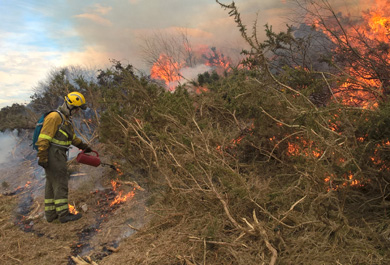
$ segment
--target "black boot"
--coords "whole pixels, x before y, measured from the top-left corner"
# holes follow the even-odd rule
[[[75,221],[81,218],[82,217],[82,213],[74,214],[69,213],[63,216],[59,217],[59,219],[61,223],[65,223],[71,221]]]
[[[46,215],[46,218],[47,222],[51,223],[52,222],[59,217],[57,216],[59,215]]]

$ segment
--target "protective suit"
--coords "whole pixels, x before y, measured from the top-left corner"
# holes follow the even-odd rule
[[[68,203],[68,185],[69,175],[67,169],[67,153],[71,144],[87,152],[92,150],[79,138],[76,135],[70,118],[73,111],[77,111],[85,102],[84,97],[80,98],[84,101],[82,105],[77,106],[73,105],[67,101],[72,93],[76,93],[77,96],[82,95],[77,92],[72,92],[66,97],[63,105],[58,108],[58,112],[56,111],[50,113],[46,116],[37,142],[39,159],[38,164],[44,167],[46,175],[45,196],[45,215],[48,222],[51,222],[57,218],[63,223],[77,220],[81,218],[81,214],[74,215],[69,212]]]

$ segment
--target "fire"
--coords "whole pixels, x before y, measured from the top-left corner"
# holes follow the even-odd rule
[[[121,165],[115,162],[114,163],[115,169],[119,176],[122,176],[124,174],[122,170],[120,169]]]
[[[119,192],[114,199],[110,204],[110,207],[114,205],[122,203],[128,200],[129,199],[133,198],[135,194],[134,190],[129,192],[123,196],[122,197],[123,191],[119,191]],[[116,191],[119,185],[117,181],[111,180],[111,183],[113,191]]]
[[[245,137],[245,136],[249,135],[253,135],[254,123],[255,122],[251,121],[247,124],[246,124],[242,131],[242,134],[236,138],[231,139],[229,145],[228,145],[223,148],[219,145],[216,149],[220,154],[223,154],[223,151],[226,151],[231,150],[238,146]]]
[[[111,180],[111,183],[113,191],[116,191],[117,186],[117,182],[113,180]]]
[[[151,68],[151,78],[164,81],[169,91],[174,91],[178,83],[187,79],[183,76],[184,70],[191,69],[194,65],[193,61],[196,61],[200,65],[205,65],[216,71],[220,75],[231,70],[232,60],[227,56],[220,52],[214,47],[208,47],[204,45],[199,45],[196,49],[192,49],[188,46],[186,44],[184,48],[187,54],[192,54],[185,58],[174,58],[174,57],[164,53],[160,54],[158,59],[154,63]],[[207,92],[207,88],[200,87],[196,89],[196,93]]]
[[[70,204],[68,204],[69,208],[69,212],[72,214],[78,214],[78,212],[75,207],[76,206],[74,206]]]
[[[323,153],[323,151],[316,147],[315,146],[315,142],[306,140],[300,137],[295,137],[295,142],[287,142],[288,146],[287,150],[287,154],[290,156],[297,156],[302,155],[306,157],[312,157],[319,158]]]
[[[231,69],[231,60],[229,57],[225,57],[223,53],[218,52],[214,46],[210,50],[212,51],[207,54],[202,55],[205,60],[206,58],[206,65],[217,68],[216,69],[217,73],[221,75],[224,71],[230,71]]]
[[[208,92],[208,89],[205,87],[199,86],[197,87],[196,88],[195,93],[198,95],[202,94],[204,92]]]
[[[131,191],[126,194],[123,197],[122,195],[123,191],[120,191],[119,193],[111,203],[110,206],[111,206],[122,203],[128,200],[129,199],[133,198],[135,194],[134,191]]]
[[[325,182],[328,187],[327,190],[328,192],[332,190],[336,191],[337,190],[348,187],[364,187],[364,183],[361,181],[355,178],[351,171],[346,174],[344,174],[342,178],[336,180],[336,176],[333,174],[331,174],[326,177],[325,178]],[[370,180],[366,181],[364,182],[370,182],[368,181]]]
[[[388,36],[390,32],[390,9],[387,1],[381,0],[376,0],[374,5],[372,9],[367,12],[363,13],[363,17],[367,22],[369,30],[371,30],[367,32],[373,32],[374,37],[375,37],[382,41],[389,41]]]
[[[151,71],[151,77],[155,79],[159,79],[164,81],[170,91],[174,90],[175,86],[174,82],[178,82],[182,78],[179,72],[183,65],[182,63],[178,62],[171,57],[165,54],[160,54],[159,58],[157,60],[153,65]]]
[[[375,109],[378,105],[377,101],[387,93],[390,88],[387,74],[382,68],[390,63],[390,59],[388,45],[390,38],[390,7],[387,0],[375,0],[375,3],[366,11],[361,14],[361,20],[353,20],[351,16],[338,17],[338,21],[322,20],[316,19],[313,24],[322,31],[335,45],[334,54],[343,56],[341,60],[345,60],[345,73],[350,76],[344,83],[333,89],[334,95],[344,104],[350,106],[358,106],[367,109]],[[340,21],[347,22],[341,27]]]

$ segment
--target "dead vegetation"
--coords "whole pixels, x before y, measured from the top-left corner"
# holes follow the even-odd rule
[[[297,99],[281,91],[279,85],[272,82],[265,82],[257,76],[249,79],[239,73],[218,86],[224,87],[196,97],[181,92],[165,95],[170,101],[156,97],[150,116],[140,107],[136,115],[118,115],[115,124],[109,123],[121,136],[111,140],[111,145],[124,146],[117,153],[126,153],[130,164],[146,169],[154,195],[150,198],[150,213],[154,216],[149,224],[123,243],[120,255],[112,255],[103,260],[101,264],[112,264],[121,260],[132,261],[136,264],[333,264],[384,264],[388,261],[386,251],[389,241],[383,236],[389,231],[385,205],[379,207],[386,199],[386,192],[377,193],[383,179],[373,179],[364,168],[355,176],[363,181],[369,175],[371,180],[360,186],[341,185],[353,181],[343,178],[341,172],[339,179],[332,179],[333,183],[326,182],[326,177],[341,169],[330,161],[345,157],[345,166],[357,165],[355,135],[337,134],[327,128],[331,110],[315,108],[303,95]],[[298,143],[301,150],[298,156],[287,152],[290,143]],[[296,118],[300,115],[306,115],[305,124],[298,124]],[[223,98],[226,94],[231,101],[236,101],[231,109]],[[316,143],[309,147],[300,141],[305,138]],[[324,150],[319,157],[313,154],[314,150]],[[227,91],[226,84],[233,84]],[[338,181],[341,188],[335,187]]]

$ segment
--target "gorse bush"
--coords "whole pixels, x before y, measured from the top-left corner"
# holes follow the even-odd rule
[[[19,129],[23,129],[32,128],[35,124],[31,122],[29,118],[31,114],[31,112],[23,105],[18,104],[14,104],[11,106],[5,107],[0,110],[0,131],[10,130]]]
[[[261,70],[237,70],[208,84],[208,91],[198,95],[189,93],[184,85],[173,92],[169,92],[133,74],[131,68],[117,65],[110,82],[105,84],[109,89],[101,88],[104,103],[100,129],[101,139],[111,146],[116,155],[128,161],[129,173],[140,167],[146,171],[151,189],[160,194],[150,208],[160,216],[152,220],[151,227],[156,227],[161,222],[170,224],[155,232],[165,234],[176,233],[174,249],[199,261],[204,258],[203,241],[208,247],[206,252],[207,260],[216,264],[237,264],[244,262],[250,264],[277,260],[281,263],[297,263],[324,262],[335,257],[339,260],[366,262],[368,254],[379,262],[384,259],[381,233],[387,233],[386,217],[379,205],[378,195],[385,196],[381,188],[385,182],[381,174],[372,174],[381,170],[385,157],[381,156],[382,161],[372,162],[376,144],[366,135],[376,135],[370,124],[385,117],[383,113],[346,107],[335,102],[319,108],[302,92],[274,82]],[[365,242],[376,229],[378,234],[368,248]],[[174,250],[169,242],[160,243],[165,252]],[[173,260],[161,254],[161,264],[171,264]],[[370,219],[369,223],[355,222],[363,218]],[[364,140],[358,140],[360,135],[365,135]],[[377,136],[384,141],[385,135]]]
[[[190,256],[193,263],[208,262],[214,264],[258,264],[264,262],[272,264],[321,264],[325,263],[358,264],[381,264],[389,262],[387,253],[389,225],[385,207],[381,206],[386,197],[386,145],[377,146],[388,138],[387,133],[378,129],[386,124],[386,102],[376,111],[342,105],[332,94],[331,84],[343,80],[342,75],[331,81],[326,74],[302,68],[290,67],[274,76],[263,53],[266,45],[258,45],[256,37],[248,37],[246,29],[241,23],[238,12],[233,3],[227,7],[251,47],[247,54],[248,69],[235,70],[226,76],[205,81],[205,74],[199,77],[199,83],[207,85],[208,91],[198,95],[186,92],[186,87],[180,87],[173,93],[165,91],[128,72],[124,66],[111,79],[122,81],[114,87],[125,94],[135,96],[124,99],[117,95],[120,105],[106,114],[107,118],[102,124],[105,132],[109,127],[115,136],[106,136],[108,141],[121,143],[116,152],[138,167],[145,169],[160,195],[150,209],[156,214],[147,233],[138,235],[146,240],[151,232],[159,234],[159,250],[154,250],[156,257],[145,258],[149,263],[172,264],[180,257],[165,255],[171,252],[179,253],[183,263]],[[325,93],[326,100],[314,101],[311,95]],[[174,247],[168,239],[173,233],[175,240]]]

